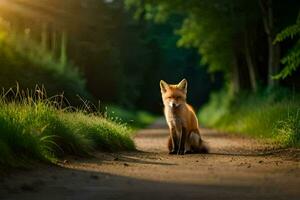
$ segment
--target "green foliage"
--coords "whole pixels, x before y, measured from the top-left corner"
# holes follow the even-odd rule
[[[73,155],[86,156],[95,150],[111,151],[126,150],[134,150],[134,144],[130,137],[131,130],[124,125],[95,114],[87,114],[82,110],[78,110],[74,112],[57,108],[55,105],[61,103],[48,100],[33,100],[34,98],[30,96],[22,99],[21,102],[8,102],[3,95],[0,99],[0,162],[1,166],[11,166],[15,167],[26,166],[32,161],[36,161],[55,162],[58,157],[72,154]]]
[[[199,1],[184,1],[180,0],[170,1],[165,0],[161,1],[152,1],[128,0],[126,2],[127,8],[134,8],[136,17],[143,16],[147,19],[153,20],[157,22],[164,22],[172,16],[176,15],[182,15],[184,18],[180,28],[175,31],[181,37],[176,44],[180,47],[190,47],[197,48],[200,55],[201,55],[201,64],[208,64],[208,69],[210,72],[221,71],[227,72],[231,70],[235,48],[235,36],[242,33],[248,23],[251,23],[255,20],[257,20],[257,4],[252,2],[240,1],[233,0],[227,1],[218,0],[210,1],[205,0]]]
[[[288,54],[283,57],[281,61],[284,66],[285,66],[281,71],[281,72],[273,77],[276,79],[284,79],[288,76],[292,74],[300,65],[300,14],[299,12],[298,18],[296,24],[289,26],[280,32],[276,37],[274,43],[282,42],[283,41],[288,39],[292,39],[296,38],[296,41],[293,47],[289,50]]]
[[[8,10],[0,14],[2,18],[10,22],[12,29],[22,35],[26,32],[26,36],[42,43],[38,53],[43,51],[42,49],[51,49],[51,54],[55,55],[56,67],[63,71],[63,67],[58,67],[64,62],[65,58],[78,66],[84,74],[88,91],[96,98],[107,104],[116,104],[131,109],[146,109],[152,112],[161,112],[160,99],[158,83],[161,78],[174,82],[186,77],[196,85],[205,85],[204,90],[197,88],[202,91],[203,102],[208,98],[210,83],[210,77],[206,76],[205,69],[198,69],[199,57],[195,49],[179,49],[175,46],[179,36],[174,34],[174,29],[180,26],[183,18],[176,16],[171,18],[167,24],[155,24],[150,21],[144,22],[132,20],[131,12],[124,12],[123,0],[115,0],[111,2],[92,0],[85,0],[84,3],[80,0],[67,1],[55,0],[33,0],[22,5],[24,9],[36,11],[25,16],[23,12],[13,12],[9,7],[13,4],[0,5],[0,10]],[[61,90],[52,92],[51,86],[63,82],[63,78],[48,81],[52,76],[48,73],[42,77],[37,75],[35,79],[40,85],[43,81],[48,92],[52,95],[62,92]],[[158,6],[160,13],[165,12],[170,8],[167,3],[163,6]],[[195,105],[199,104],[197,95],[189,96]],[[39,12],[38,8],[44,7],[51,4],[47,12]],[[16,70],[17,79],[21,79],[20,74],[24,74],[22,70]],[[11,83],[4,86],[8,88],[16,84],[10,77]],[[157,8],[148,3],[147,10],[154,10]],[[65,11],[57,15],[57,8]],[[31,86],[24,85],[21,80],[19,84],[26,88]],[[45,84],[49,81],[53,84]],[[64,88],[61,84],[58,88]],[[69,88],[64,90],[68,92]]]
[[[127,124],[127,125],[136,129],[137,128],[142,128],[152,123],[156,118],[156,117],[149,113],[144,111],[130,111],[115,105],[110,105],[106,107],[106,116],[111,120]]]
[[[56,58],[50,51],[42,47],[42,45],[30,38],[29,35],[24,35],[18,34],[6,27],[3,21],[0,21],[0,64],[1,68],[0,79],[0,84],[2,88],[9,88],[18,83],[21,87],[26,88],[34,89],[37,84],[42,85],[47,88],[48,95],[52,96],[58,93],[65,95],[72,104],[76,105],[80,104],[80,100],[78,99],[77,95],[87,98],[91,98],[85,88],[85,81],[75,66],[65,61],[63,63]]]
[[[273,46],[270,42],[279,27],[291,20],[291,16],[299,12],[299,3],[288,0],[284,5],[278,1],[273,1],[266,10],[263,1],[215,0],[192,0],[188,1],[180,0],[126,0],[127,7],[136,11],[134,16],[157,22],[168,22],[175,16],[181,16],[183,19],[175,30],[179,38],[177,42],[177,47],[193,48],[197,49],[200,56],[202,66],[206,66],[210,74],[221,70],[227,82],[234,83],[236,93],[240,90],[249,90],[256,91],[257,85],[271,85],[275,82],[269,79],[271,76],[277,73],[278,62],[277,55],[279,51],[284,52],[289,46],[279,49],[279,45]],[[298,42],[289,55],[284,58],[281,62],[287,67],[275,78],[285,77],[297,68],[299,64],[299,44]],[[296,26],[291,26],[278,36],[278,40],[282,40],[283,38],[296,36],[298,32]]]
[[[178,47],[192,47],[197,48],[199,53],[201,56],[201,64],[204,65],[210,64],[208,70],[211,72],[219,71],[223,69],[226,70],[231,64],[232,56],[232,52],[231,48],[230,43],[228,39],[226,31],[228,26],[221,28],[223,31],[219,31],[220,29],[216,27],[217,23],[212,20],[211,22],[205,21],[205,23],[199,23],[202,17],[192,14],[187,18],[185,19],[180,29],[175,32],[181,36],[177,43]],[[220,51],[221,48],[225,48],[227,51]],[[201,12],[201,10],[198,11]]]
[[[278,145],[288,147],[300,145],[300,130],[299,132],[300,120],[299,116],[300,106],[299,95],[296,95],[285,89],[276,88],[278,89],[262,91],[256,95],[244,94],[239,94],[238,96],[228,95],[228,92],[221,91],[220,93],[212,95],[211,101],[202,109],[199,115],[200,122],[207,126],[214,127],[222,131],[234,133],[240,133],[263,139],[266,139]]]
[[[222,90],[218,92],[214,92],[210,95],[210,99],[209,102],[200,109],[201,111],[199,114],[199,118],[201,123],[205,124],[205,126],[211,127],[215,125],[225,114],[229,112],[230,106],[234,97],[232,93],[225,89]]]

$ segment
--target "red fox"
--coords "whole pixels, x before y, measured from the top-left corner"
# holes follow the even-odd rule
[[[198,122],[196,115],[192,107],[186,102],[187,90],[187,80],[183,79],[180,83],[175,85],[169,84],[162,80],[160,81],[160,85],[164,107],[164,114],[170,131],[170,135],[168,143],[169,154],[178,154],[182,155],[188,153],[208,153],[208,150],[203,143],[200,134]]]

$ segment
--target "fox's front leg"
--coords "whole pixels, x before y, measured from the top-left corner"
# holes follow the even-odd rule
[[[173,126],[171,129],[170,127],[170,134],[168,148],[169,146],[169,154],[176,154],[178,150],[178,140],[176,130]]]
[[[189,132],[186,136],[185,141],[185,150],[184,154],[191,154],[192,152],[191,146],[191,142],[192,138],[191,140],[191,135]]]
[[[187,129],[185,127],[181,127],[179,134],[179,141],[177,154],[179,155],[183,155],[185,151],[185,147],[186,139],[187,131],[186,133]]]

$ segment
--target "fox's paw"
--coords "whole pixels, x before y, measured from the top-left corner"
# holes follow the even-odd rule
[[[177,155],[184,155],[185,153],[185,151],[183,150],[179,150],[177,153]]]
[[[202,144],[199,149],[198,151],[200,152],[198,153],[207,154],[209,153],[209,149],[207,145],[203,143]]]
[[[173,150],[168,152],[170,153],[168,154],[172,155],[177,154],[177,150]]]
[[[194,153],[190,150],[187,150],[183,153],[186,154],[191,154]]]

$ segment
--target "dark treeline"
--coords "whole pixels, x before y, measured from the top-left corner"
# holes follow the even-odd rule
[[[127,6],[135,11],[135,17],[142,18],[158,22],[166,22],[174,16],[183,16],[183,20],[180,27],[176,31],[180,38],[177,44],[181,47],[191,47],[196,48],[201,56],[201,62],[208,65],[208,72],[222,71],[235,92],[245,90],[256,91],[264,86],[273,87],[278,85],[291,87],[300,88],[299,74],[299,70],[294,72],[299,65],[299,21],[296,23],[299,13],[300,1],[294,0],[281,1],[279,0],[254,0],[256,1],[238,0],[188,0],[190,1],[178,0],[171,1],[165,0],[126,0]],[[278,33],[285,29],[281,34]]]
[[[139,108],[160,111],[160,96],[158,86],[159,79],[163,79],[169,82],[177,82],[184,77],[189,79],[189,89],[193,92],[189,93],[190,102],[197,107],[207,101],[211,89],[220,88],[221,84],[230,86],[235,92],[244,91],[251,91],[255,92],[263,88],[277,86],[284,86],[296,89],[300,89],[299,73],[296,69],[299,65],[299,18],[298,20],[300,2],[295,0],[288,0],[284,2],[277,0],[240,1],[236,0],[191,0],[187,1],[179,0],[169,1],[165,0],[155,1],[128,0],[124,2],[120,0],[110,1],[88,0],[84,1],[76,0],[69,1],[51,0],[40,1],[36,0],[27,1],[11,0],[7,5],[1,4],[0,9],[1,17],[9,22],[13,31],[28,35],[35,40],[40,42],[43,48],[47,48],[60,59],[64,57],[78,67],[86,80],[88,91],[98,100],[107,103],[119,104],[131,108]],[[16,84],[14,79],[10,85]],[[220,77],[225,77],[223,82]]]
[[[105,116],[121,119],[132,124],[136,127],[145,125],[151,122],[154,118],[139,110],[142,109],[162,114],[162,107],[159,81],[162,79],[169,83],[177,83],[183,78],[188,78],[188,102],[192,104],[197,111],[201,125],[216,128],[226,132],[242,133],[261,138],[268,138],[283,146],[298,146],[300,142],[300,120],[299,116],[300,100],[300,23],[300,0],[123,0],[9,0],[0,2],[0,86],[6,88],[13,86],[18,82],[21,88],[33,88],[40,96],[45,90],[35,89],[36,84],[44,86],[50,96],[62,98],[59,108],[70,105],[64,96],[76,107],[84,106],[82,110],[89,113],[100,109],[106,111]],[[8,99],[16,100],[15,90],[10,90]],[[17,93],[32,99],[29,89],[28,95],[21,91]],[[95,105],[91,105],[82,99],[91,99]]]
[[[222,72],[225,78],[223,90],[212,92],[209,102],[200,109],[199,114],[200,124],[216,128],[222,131],[246,134],[261,139],[267,138],[284,147],[299,146],[300,142],[299,94],[300,88],[299,70],[300,62],[300,1],[292,0],[283,1],[279,0],[174,0],[126,0],[127,8],[133,10],[137,19],[148,20],[158,23],[167,23],[176,16],[183,17],[180,25],[175,31],[179,38],[176,46],[197,49],[202,63],[206,65],[209,73]]]
[[[96,98],[103,102],[117,104],[132,108],[146,109],[160,112],[161,104],[158,81],[164,79],[170,82],[177,82],[184,77],[189,78],[191,88],[194,92],[190,95],[190,100],[196,107],[207,101],[211,89],[220,87],[220,75],[207,76],[206,69],[199,67],[199,56],[196,50],[178,49],[176,45],[179,36],[174,34],[174,29],[179,27],[183,18],[179,16],[172,19],[170,23],[158,25],[152,22],[139,21],[132,19],[132,14],[124,9],[123,1],[114,1],[108,4],[106,1],[92,0],[83,1],[79,0],[66,1],[56,0],[47,0],[42,2],[38,0],[25,1],[11,0],[7,7],[0,6],[1,16],[10,23],[13,30],[19,33],[26,33],[54,53],[57,57],[61,57],[61,44],[65,43],[67,59],[80,68],[86,80],[88,91]]]

